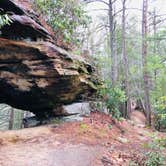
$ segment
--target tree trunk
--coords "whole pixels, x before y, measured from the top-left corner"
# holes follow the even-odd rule
[[[115,47],[115,26],[113,12],[113,5],[112,0],[109,0],[109,29],[110,39],[110,43],[111,59],[111,77],[112,85],[114,88],[116,81],[116,64],[115,60],[116,62]]]
[[[125,7],[126,3],[126,0],[123,0],[122,3],[123,8],[122,9],[122,50],[123,62],[124,74],[125,78],[124,79],[124,83],[125,91],[127,99],[127,111],[125,117],[129,118],[130,117],[131,109],[130,97],[129,90],[129,70],[128,57],[126,53],[126,5]]]
[[[156,30],[157,32],[156,26],[157,22],[156,24],[156,11],[154,8],[153,19],[153,33],[154,39],[156,36]],[[157,69],[154,69],[154,84],[155,86],[154,86],[156,89],[156,84],[157,82],[156,83],[157,79]],[[156,40],[155,38],[154,40],[153,53],[155,57],[156,55]],[[155,98],[155,101],[157,101],[157,98]]]
[[[151,126],[151,108],[149,92],[149,83],[148,78],[149,78],[147,66],[147,46],[148,48],[147,39],[147,14],[148,4],[148,0],[143,0],[143,5],[142,22],[142,55],[143,69],[143,73],[144,89],[145,105],[146,117],[147,121],[147,125]]]
[[[9,130],[12,130],[13,129],[14,115],[14,109],[12,107],[11,109],[9,123]]]

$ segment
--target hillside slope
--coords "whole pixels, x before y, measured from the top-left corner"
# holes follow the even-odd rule
[[[43,166],[64,166],[68,165],[73,166],[105,166],[109,165],[118,166],[128,166],[130,162],[135,162],[139,165],[143,165],[145,158],[144,154],[149,150],[145,145],[151,141],[153,136],[162,138],[166,138],[166,134],[157,132],[154,132],[150,129],[145,128],[144,126],[137,123],[133,121],[128,121],[124,120],[120,122],[117,122],[107,115],[97,112],[93,112],[89,117],[85,117],[82,122],[74,122],[66,123],[58,125],[55,124],[33,128],[19,130],[17,131],[8,131],[0,133],[0,166],[12,166],[14,162],[16,166],[32,165]]]

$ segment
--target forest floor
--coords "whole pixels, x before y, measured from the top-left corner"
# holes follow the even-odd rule
[[[162,133],[151,130],[153,129],[146,128],[144,124],[145,120],[144,115],[137,111],[133,113],[130,121],[122,120],[118,122],[114,120],[108,115],[94,111],[89,117],[85,117],[82,122],[70,122],[57,125],[55,124],[33,128],[24,129],[15,131],[8,131],[0,132],[0,166],[110,166],[128,166],[134,164],[134,163],[143,166],[146,157],[145,156],[146,152],[150,150],[147,145],[152,141],[154,136],[157,138],[166,138],[166,133]]]

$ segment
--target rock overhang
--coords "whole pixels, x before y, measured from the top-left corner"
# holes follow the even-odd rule
[[[94,67],[83,58],[70,53],[66,50],[56,45],[53,37],[47,25],[38,19],[37,20],[38,14],[31,10],[30,5],[28,0],[24,0],[22,4],[29,4],[29,8],[25,7],[25,9],[18,1],[7,0],[0,2],[0,8],[4,9],[4,11],[10,13],[10,17],[13,21],[10,25],[3,26],[0,41],[0,88],[1,92],[0,97],[0,102],[4,102],[16,108],[29,110],[38,115],[52,114],[52,110],[61,105],[70,103],[81,100],[83,97],[92,95],[96,90],[96,84],[92,78],[94,77]],[[23,31],[18,29],[18,25],[26,27]],[[29,33],[28,30],[33,31],[35,33]],[[5,4],[11,4],[7,7]],[[14,29],[19,31],[15,33]],[[11,28],[14,30],[10,32]],[[19,8],[16,11],[15,8]]]

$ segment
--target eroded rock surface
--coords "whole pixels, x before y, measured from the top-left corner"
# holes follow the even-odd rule
[[[83,97],[93,94],[96,90],[95,84],[92,78],[94,70],[90,64],[85,61],[82,57],[73,55],[64,49],[63,50],[63,45],[57,45],[54,39],[54,34],[51,29],[41,17],[33,9],[29,1],[25,0],[20,1],[14,0],[0,0],[0,7],[4,13],[8,13],[12,21],[12,23],[1,28],[0,32],[0,103],[6,103],[14,107],[25,110],[29,110],[38,116],[51,115],[56,114],[55,108],[61,105],[71,103],[74,101],[78,101]]]

